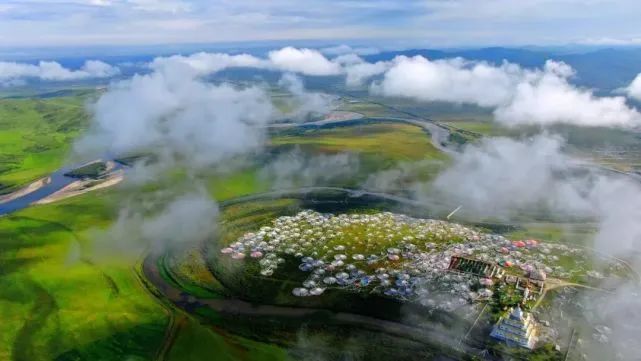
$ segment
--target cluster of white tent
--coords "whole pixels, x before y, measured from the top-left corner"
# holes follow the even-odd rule
[[[500,235],[483,233],[477,229],[439,220],[419,219],[394,213],[329,215],[307,210],[292,216],[285,216],[275,219],[272,226],[266,226],[255,232],[247,233],[221,251],[235,259],[244,259],[248,255],[259,262],[262,276],[271,276],[285,260],[285,254],[300,259],[299,270],[311,273],[300,287],[293,288],[292,295],[301,297],[322,295],[327,288],[339,288],[360,292],[373,292],[404,300],[415,300],[438,307],[455,308],[476,298],[491,295],[491,285],[482,283],[477,277],[450,274],[447,270],[451,257],[455,255],[472,257],[480,260],[499,263],[507,267],[519,267],[525,272],[538,271],[560,275],[565,274],[565,269],[558,264],[559,256],[568,255],[575,257],[582,255],[582,250],[559,244],[546,244],[535,241],[511,241]],[[480,283],[481,289],[472,293],[471,287]]]

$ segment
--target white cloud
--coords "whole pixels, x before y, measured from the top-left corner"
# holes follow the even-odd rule
[[[178,67],[192,70],[195,75],[205,75],[210,74],[232,67],[242,67],[265,68],[270,66],[269,62],[247,54],[231,55],[223,53],[209,53],[202,52],[187,56],[177,55],[167,57],[160,57],[155,59],[150,63],[150,67],[154,70],[159,72],[163,72],[167,69],[173,70]]]
[[[544,72],[530,81],[523,81],[518,84],[510,101],[497,108],[495,112],[496,120],[508,124],[541,124],[564,123],[586,126],[641,126],[641,113],[627,105],[624,97],[619,96],[609,97],[596,97],[591,90],[577,88],[568,82],[567,78],[570,73],[567,66],[557,69],[558,63],[548,61]]]
[[[482,106],[495,106],[505,103],[519,80],[523,78],[524,71],[516,65],[505,63],[498,67],[482,62],[469,62],[459,58],[432,61],[421,56],[409,57],[400,56],[394,59],[394,65],[386,72],[383,80],[373,85],[371,90],[375,93],[387,96],[399,96],[413,98],[425,101],[439,101],[476,104]]]
[[[160,251],[165,249],[169,246],[175,247],[181,245],[192,246],[201,242],[212,234],[217,226],[219,211],[216,203],[210,199],[205,191],[199,190],[177,196],[168,202],[161,211],[151,217],[134,213],[127,209],[122,210],[118,222],[124,221],[120,218],[126,215],[130,223],[132,218],[138,218],[135,225],[139,227],[141,236],[152,244],[154,251]]]
[[[363,85],[363,83],[372,77],[384,73],[391,66],[391,62],[380,61],[375,63],[361,62],[344,63],[344,71],[346,75],[346,85],[349,87],[355,87]],[[349,55],[344,55],[334,60],[339,61],[339,58],[348,56]]]
[[[364,82],[372,77],[383,73],[391,66],[391,62],[383,61],[379,61],[375,63],[369,63],[355,53],[344,53],[337,56],[330,61],[341,66],[342,68],[342,72],[346,77],[346,85],[349,87],[355,87],[363,85]]]
[[[411,57],[399,56],[392,60],[369,63],[353,53],[343,54],[330,60],[317,50],[286,47],[271,52],[265,60],[248,54],[233,55],[218,53],[199,53],[188,56],[176,56],[155,59],[151,64],[151,68],[162,73],[164,67],[182,66],[197,75],[205,75],[231,67],[249,67],[296,73],[313,76],[344,75],[347,87],[358,87],[370,78],[383,74],[382,79],[372,83],[370,89],[372,93],[384,96],[413,98],[422,101],[436,101],[473,104],[478,106],[494,108],[495,119],[507,125],[568,123],[585,126],[616,126],[633,127],[641,124],[641,114],[635,109],[627,105],[624,97],[618,96],[601,97],[594,95],[592,90],[579,88],[569,82],[576,72],[565,63],[548,60],[542,69],[524,69],[518,65],[505,62],[499,65],[456,58],[437,60],[430,60],[420,56]],[[639,90],[641,81],[635,80],[627,90],[632,97]]]
[[[641,100],[641,74],[640,72],[633,80],[628,87],[624,89],[628,96],[637,100]]]
[[[323,48],[319,51],[329,56],[338,56],[347,54],[366,55],[371,55],[379,53],[380,51],[379,49],[372,47],[352,47],[348,45],[343,44],[335,46]]]
[[[481,213],[486,210],[488,214],[502,214],[529,207],[534,208],[542,203],[550,208],[569,207],[581,201],[575,197],[561,197],[556,193],[564,194],[565,187],[557,188],[557,176],[571,166],[571,160],[560,152],[564,141],[557,137],[540,135],[534,138],[521,141],[507,138],[491,138],[483,140],[478,144],[467,146],[461,154],[455,156],[454,164],[438,176],[434,183],[438,192],[447,197],[463,203],[465,207]]]
[[[330,61],[317,50],[303,48],[299,49],[291,47],[286,47],[279,50],[269,52],[268,57],[274,67],[280,70],[318,76],[331,75],[337,75],[341,73],[341,68],[339,64]]]
[[[425,101],[438,101],[473,104],[478,106],[495,108],[495,119],[507,125],[524,124],[542,124],[565,123],[587,126],[641,126],[641,113],[627,105],[623,96],[599,97],[593,94],[593,90],[578,88],[568,81],[574,74],[574,70],[566,64],[548,60],[543,69],[528,70],[514,64],[506,63],[497,66],[482,62],[472,62],[461,59],[449,59],[432,61],[420,56],[411,58],[398,57],[393,61],[394,65],[386,72],[382,81],[373,83],[371,91],[379,95],[407,97]]]
[[[637,36],[632,37],[623,38],[613,37],[602,37],[590,38],[584,39],[579,41],[580,44],[602,46],[630,46],[637,45],[641,44],[641,37]]]
[[[94,123],[89,133],[75,145],[79,154],[154,154],[166,160],[181,159],[195,168],[213,164],[229,157],[243,153],[262,145],[264,134],[263,129],[274,113],[269,97],[261,88],[253,87],[238,89],[228,84],[214,85],[201,81],[191,69],[171,63],[175,66],[165,65],[162,70],[145,75],[136,75],[132,79],[113,84],[94,106]]]
[[[294,119],[305,119],[311,116],[317,116],[326,114],[335,108],[336,96],[315,92],[310,92],[306,90],[302,79],[294,74],[290,73],[285,73],[279,81],[279,85],[284,88],[294,96],[289,108],[293,109],[285,114],[286,117]]]
[[[196,76],[210,74],[232,67],[247,67],[295,73],[312,76],[340,75],[343,71],[340,62],[348,60],[362,62],[356,55],[345,55],[336,60],[332,61],[316,50],[303,48],[284,47],[278,50],[270,51],[267,58],[260,58],[247,54],[231,55],[224,53],[208,53],[202,52],[187,56],[178,55],[157,58],[149,64],[152,69],[162,72],[164,68],[181,66],[192,70]]]
[[[475,145],[467,146],[462,153],[455,157],[452,166],[440,174],[434,182],[434,193],[463,205],[464,209],[486,217],[498,216],[511,217],[523,212],[527,214],[544,214],[549,217],[563,216],[580,217],[590,217],[597,220],[600,228],[594,239],[595,248],[603,252],[618,255],[624,254],[641,246],[641,227],[638,220],[641,215],[641,184],[631,178],[601,171],[596,168],[585,167],[585,162],[573,158],[561,151],[566,142],[560,137],[541,134],[529,139],[519,140],[504,138],[488,138]]]
[[[359,160],[356,155],[349,153],[309,155],[297,148],[292,151],[280,154],[259,171],[260,177],[270,181],[273,189],[289,189],[297,187],[320,185],[336,184],[347,181],[357,174],[360,166]]]
[[[163,250],[169,247],[192,245],[205,239],[215,231],[218,211],[216,204],[210,197],[205,187],[201,185],[199,176],[217,167],[226,167],[232,158],[257,150],[265,144],[267,124],[275,113],[269,96],[264,89],[256,86],[240,88],[229,84],[212,85],[201,78],[202,72],[221,68],[220,62],[242,63],[246,57],[235,58],[203,55],[197,55],[192,59],[181,57],[165,58],[152,62],[152,72],[112,84],[93,106],[93,120],[89,131],[73,145],[76,154],[86,159],[104,156],[147,155],[150,160],[138,162],[128,173],[126,185],[136,189],[143,184],[170,179],[158,192],[130,192],[135,195],[124,202],[117,221],[104,236],[104,247],[126,252],[147,246],[154,250]],[[183,181],[174,177],[176,169],[184,170],[187,175]]]
[[[119,73],[119,69],[104,62],[97,60],[87,60],[81,69],[81,71],[85,72],[90,77],[96,77],[101,78],[110,77],[115,75]]]
[[[331,62],[337,63],[343,66],[346,65],[357,64],[366,62],[360,57],[357,54],[351,53],[348,54],[344,54],[337,56],[331,60],[333,61]]]
[[[63,81],[93,78],[104,78],[113,76],[119,73],[118,68],[97,60],[88,60],[80,69],[74,70],[66,68],[56,62],[48,61],[41,61],[36,65],[24,63],[10,62],[0,62],[0,84],[6,84],[31,79],[37,79],[51,81]]]

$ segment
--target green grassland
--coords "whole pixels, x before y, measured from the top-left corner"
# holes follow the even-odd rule
[[[236,361],[240,360],[265,361],[277,361],[290,359],[285,349],[231,334],[215,327],[202,325],[197,319],[188,318],[186,324],[181,327],[179,334],[166,358],[169,361],[200,361],[207,360]]]
[[[339,177],[321,184],[327,186],[362,187],[370,175],[400,166],[413,165],[412,179],[404,179],[399,181],[425,180],[434,176],[448,161],[448,157],[433,146],[427,133],[417,126],[393,122],[379,122],[355,121],[343,126],[332,126],[309,129],[298,129],[276,132],[272,137],[268,147],[260,159],[251,159],[236,170],[207,176],[207,185],[216,199],[220,201],[240,196],[268,191],[277,185],[261,171],[281,154],[296,151],[301,157],[312,157],[323,154],[328,155],[346,152],[356,156],[359,166],[349,178]],[[305,186],[312,184],[299,184]]]
[[[98,193],[92,193],[44,206],[36,206],[0,219],[0,301],[0,360],[152,360],[163,344],[169,320],[168,313],[175,312],[155,300],[140,282],[136,270],[136,254],[121,257],[102,254],[96,250],[93,239],[99,230],[109,226],[113,221],[119,197],[110,190]],[[198,344],[194,352],[188,353],[192,359],[206,359],[214,355],[226,355],[226,360],[284,360],[282,349],[213,330],[190,319],[188,326],[180,329],[175,342],[176,349],[167,356],[171,360],[179,360],[186,355],[184,350]],[[189,271],[178,270],[179,274],[198,274],[200,265],[188,253]]]
[[[146,292],[139,282],[130,261],[97,258],[91,251],[91,235],[97,228],[106,227],[113,218],[113,205],[106,193],[74,198],[50,205],[34,207],[0,219],[0,243],[2,250],[0,261],[0,308],[3,320],[0,324],[0,359],[27,360],[121,359],[150,359],[161,342],[168,318],[163,310]]]
[[[501,125],[491,121],[475,120],[467,120],[450,119],[441,122],[444,124],[456,130],[458,129],[487,136],[505,136],[510,134],[510,130],[501,126]]]
[[[420,127],[411,125],[391,122],[361,123],[355,121],[355,125],[330,127],[318,129],[309,129],[296,132],[290,135],[276,135],[272,140],[272,145],[299,145],[309,147],[319,152],[327,152],[332,153],[349,151],[363,154],[370,157],[377,156],[382,162],[399,161],[414,161],[429,158],[443,159],[446,157],[432,145],[428,136]]]
[[[390,116],[399,115],[395,112],[391,111],[387,108],[380,104],[372,103],[370,102],[346,99],[338,108],[337,110],[345,111],[349,111],[362,114],[366,117],[375,117]]]
[[[596,234],[597,226],[589,223],[522,223],[520,229],[509,233],[505,236],[517,239],[522,239],[531,238],[554,242],[569,244],[573,244],[579,246],[585,246],[591,243],[591,239]]]
[[[237,171],[219,176],[209,177],[208,186],[215,198],[220,201],[229,199],[254,193],[258,193],[266,191],[270,188],[269,180],[261,177],[259,173],[260,169],[260,165],[251,165]]]
[[[0,232],[3,251],[0,264],[1,335],[0,358],[19,360],[128,359],[151,359],[162,345],[168,322],[167,310],[154,300],[139,283],[131,260],[104,258],[93,259],[92,240],[95,231],[109,226],[115,217],[117,192],[104,190],[45,206],[37,206],[0,219]],[[315,140],[321,145],[304,148],[312,154],[348,150],[363,154],[381,167],[387,160],[392,164],[398,160],[443,156],[431,147],[428,136],[419,128],[400,124],[386,124],[363,130],[361,126],[347,127],[316,135]],[[282,349],[220,331],[190,319],[187,326],[180,329],[167,357],[175,360],[184,359],[185,350],[199,345],[193,353],[194,359],[201,359],[213,353],[237,360],[259,360],[286,359],[286,354]],[[222,200],[267,190],[270,184],[259,176],[260,167],[251,167],[208,179],[215,199]],[[243,213],[242,220],[232,220],[223,216],[224,222],[234,223],[234,228],[239,232],[270,221],[285,208],[295,206],[296,201],[279,200],[270,204],[262,203],[256,207],[238,206],[229,210]],[[21,176],[16,185],[43,176],[60,165],[70,142],[84,126],[79,117],[69,132],[63,134],[53,148],[55,167],[44,163],[35,170],[27,163],[22,166],[37,175],[24,176],[29,172],[9,172],[7,178]],[[204,264],[194,261],[195,254],[186,256],[191,266],[187,269],[169,267],[183,287],[202,287]],[[51,125],[36,109],[39,101],[10,100],[25,112],[24,116],[39,132]],[[82,101],[56,98],[44,101],[47,107],[67,107],[70,114],[83,111]],[[306,143],[302,136],[275,142],[277,148]],[[21,129],[15,124],[9,124],[10,131],[25,135],[29,129]],[[361,135],[353,143],[349,138],[351,132]],[[375,147],[378,141],[386,141],[387,147]],[[9,144],[24,142],[15,138]],[[216,281],[208,279],[207,287]],[[365,139],[371,135],[375,141]]]
[[[29,182],[45,176],[60,167],[63,163],[71,146],[72,142],[88,124],[88,116],[84,105],[90,95],[66,97],[57,97],[42,99],[0,99],[0,193],[6,193],[15,190]]]

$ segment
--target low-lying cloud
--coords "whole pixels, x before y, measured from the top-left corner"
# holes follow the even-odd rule
[[[120,209],[116,220],[107,231],[96,236],[97,241],[94,247],[97,254],[106,254],[131,255],[135,257],[145,250],[160,252],[170,249],[178,249],[192,246],[207,239],[213,235],[217,227],[219,212],[216,202],[212,200],[202,186],[198,185],[192,188],[179,192],[175,190],[164,190],[156,192],[147,192],[144,196],[134,197],[124,201]]]
[[[456,156],[452,165],[438,176],[434,182],[432,192],[462,205],[465,210],[484,216],[509,218],[522,212],[536,212],[554,217],[582,217],[595,220],[600,227],[594,241],[595,248],[605,253],[619,255],[638,249],[641,244],[641,183],[630,177],[612,173],[571,157],[563,152],[564,140],[557,136],[543,134],[531,138],[520,140],[499,137],[486,139],[477,144],[467,146],[462,153]]]
[[[270,51],[265,59],[248,54],[240,54],[232,55],[224,53],[211,53],[201,52],[186,56],[178,55],[157,58],[149,64],[154,71],[162,71],[165,67],[173,68],[180,66],[190,69],[197,75],[203,75],[212,74],[228,68],[239,68],[243,67],[295,73],[311,76],[320,76],[339,75],[342,70],[339,64],[328,59],[316,49],[285,47],[281,49]]]
[[[395,96],[412,98],[424,101],[439,101],[459,103],[468,103],[483,106],[498,106],[508,100],[519,79],[523,77],[524,71],[516,65],[505,63],[498,67],[483,62],[475,63],[459,58],[432,61],[421,56],[411,57],[400,56],[394,59],[391,67],[385,74],[383,80],[372,85],[372,92],[385,96]]]
[[[329,113],[335,108],[338,100],[336,96],[318,92],[311,92],[306,90],[305,85],[302,78],[292,73],[284,73],[278,84],[292,95],[288,106],[291,110],[287,112],[283,115],[289,119],[300,120],[304,120],[310,117],[319,116]]]
[[[179,57],[170,60],[155,62],[152,73],[113,83],[91,108],[93,119],[90,129],[74,146],[75,153],[84,158],[130,156],[145,156],[146,161],[140,161],[127,171],[127,180],[123,185],[129,197],[123,200],[118,219],[101,239],[107,239],[100,246],[111,244],[120,251],[135,253],[145,248],[160,250],[175,246],[192,244],[211,238],[217,227],[217,207],[201,179],[203,174],[214,171],[234,158],[260,149],[265,144],[267,125],[277,113],[266,90],[258,86],[240,87],[229,84],[212,84],[205,81],[196,67],[185,63]],[[154,191],[144,188],[148,184],[162,185],[162,191]],[[207,58],[199,58],[199,64],[211,65]]]
[[[453,164],[436,178],[434,184],[436,190],[448,198],[461,203],[466,209],[475,211],[479,214],[494,214],[509,213],[526,208],[538,208],[542,206],[555,209],[570,207],[580,201],[572,188],[568,191],[566,182],[559,182],[560,178],[570,167],[571,160],[560,151],[564,141],[559,137],[541,135],[520,141],[508,138],[490,138],[481,140],[479,144],[468,145],[462,153],[455,155]]]
[[[248,54],[243,54],[233,55],[222,53],[212,53],[200,52],[187,56],[179,55],[175,55],[167,57],[159,57],[153,60],[148,66],[154,71],[163,73],[168,71],[175,72],[177,68],[183,68],[183,71],[192,73],[195,76],[201,76],[215,73],[228,68],[240,67],[263,68],[267,68],[269,65],[267,61]]]
[[[263,58],[248,54],[207,53],[203,52],[187,55],[178,55],[157,58],[147,65],[153,74],[160,74],[167,78],[178,74],[189,78],[207,76],[226,69],[242,67],[267,70],[309,76],[344,76],[347,88],[360,87],[370,82],[369,89],[372,94],[390,97],[403,97],[429,102],[433,101],[475,105],[494,109],[495,120],[509,126],[526,124],[545,125],[564,123],[582,126],[602,126],[635,127],[641,125],[641,112],[626,103],[626,98],[622,96],[597,96],[592,89],[581,88],[570,83],[576,72],[565,63],[548,60],[542,69],[529,69],[507,62],[497,65],[480,61],[471,61],[460,58],[433,60],[420,56],[411,57],[399,56],[390,61],[366,62],[358,54],[368,54],[372,50],[338,46],[320,49],[286,47],[271,51]],[[100,61],[87,61],[83,67],[77,70],[66,69],[56,62],[41,62],[37,65],[0,62],[0,83],[5,85],[16,84],[25,79],[34,78],[45,80],[65,80],[109,77],[118,73],[118,69]],[[641,99],[641,77],[636,77],[624,91],[630,98]]]
[[[350,63],[345,65],[344,70],[346,78],[345,81],[347,87],[360,87],[367,81],[373,77],[382,74],[388,70],[391,65],[389,62],[381,61],[374,63],[370,63],[362,61],[353,61]]]
[[[495,112],[495,119],[506,124],[542,124],[565,123],[586,126],[611,126],[638,127],[641,123],[641,114],[635,109],[628,106],[624,97],[618,96],[599,97],[594,95],[591,90],[578,88],[570,84],[567,79],[574,74],[572,69],[565,64],[548,61],[543,71],[530,79],[520,82],[514,91],[510,101],[499,106]]]
[[[87,60],[81,68],[75,70],[63,67],[59,62],[49,61],[41,61],[37,64],[33,64],[12,62],[0,62],[0,85],[9,85],[18,84],[27,80],[32,79],[47,81],[65,81],[86,79],[93,78],[108,78],[116,75],[120,72],[118,68],[98,60]]]
[[[336,63],[329,60],[316,50],[310,49],[299,49],[291,47],[286,47],[279,50],[269,52],[268,57],[275,68],[283,71],[294,72],[316,76],[339,75],[341,72],[341,67]]]
[[[630,84],[629,86],[624,89],[625,93],[630,97],[637,100],[641,100],[641,74],[640,72],[633,80]]]
[[[349,153],[310,155],[306,154],[298,148],[292,151],[278,155],[275,159],[266,165],[260,172],[259,176],[271,183],[273,189],[287,189],[304,186],[311,186],[333,184],[344,184],[350,181],[354,176],[358,174],[360,163],[358,158],[355,154]]]
[[[259,147],[265,139],[262,128],[271,120],[274,110],[268,95],[261,87],[238,88],[228,84],[215,85],[204,82],[188,69],[181,66],[166,66],[160,71],[145,75],[137,75],[130,79],[113,84],[107,93],[101,96],[93,107],[94,121],[88,134],[75,145],[79,154],[94,154],[105,153],[122,155],[129,154],[152,153],[161,159],[177,159],[196,166],[206,166]]]
[[[433,61],[420,56],[410,58],[401,56],[393,60],[393,65],[386,71],[382,80],[372,84],[371,91],[376,95],[411,98],[422,101],[439,101],[471,104],[495,109],[494,115],[496,120],[507,125],[568,123],[583,126],[618,126],[633,127],[641,125],[641,114],[635,109],[627,105],[624,97],[618,96],[597,97],[591,89],[585,89],[574,86],[569,81],[575,74],[574,70],[565,63],[548,60],[543,69],[524,69],[517,65],[506,62],[498,66],[483,62],[471,62],[458,58]]]
[[[592,89],[581,88],[572,84],[571,80],[575,75],[574,69],[562,62],[548,60],[541,69],[529,69],[507,62],[497,65],[481,61],[473,61],[457,58],[431,60],[421,56],[408,57],[398,56],[390,61],[367,62],[360,57],[358,50],[345,46],[320,50],[304,48],[287,47],[269,52],[265,59],[246,54],[236,55],[201,53],[185,57],[179,56],[157,59],[151,66],[156,69],[167,62],[181,62],[200,74],[207,74],[231,67],[247,67],[294,73],[309,76],[343,76],[347,87],[360,87],[375,79],[369,86],[370,92],[376,95],[391,97],[404,97],[429,102],[433,101],[475,105],[494,109],[495,120],[507,125],[529,124],[544,125],[564,123],[582,126],[604,126],[635,127],[641,125],[641,114],[627,103],[624,96],[597,96]],[[625,90],[631,98],[641,98],[641,80],[636,79]],[[325,55],[336,55],[330,59]]]
[[[316,49],[286,47],[271,51],[263,58],[248,54],[238,54],[234,55],[223,53],[211,53],[201,52],[186,56],[178,55],[156,58],[148,66],[155,71],[162,72],[164,68],[170,68],[183,67],[197,75],[201,76],[215,73],[230,68],[250,68],[293,73],[308,76],[333,76],[346,75],[347,86],[359,86],[373,76],[381,74],[391,66],[391,62],[383,62],[369,63],[365,61],[355,52],[334,52],[338,55],[331,59]]]

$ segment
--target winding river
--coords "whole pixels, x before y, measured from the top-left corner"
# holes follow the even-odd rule
[[[45,184],[30,192],[24,192],[24,188],[15,193],[23,192],[25,193],[0,203],[0,216],[12,213],[28,207],[32,204],[45,198],[59,191],[78,179],[64,174],[85,164],[74,164],[62,168],[54,172],[45,180]],[[429,131],[433,145],[445,153],[452,154],[454,151],[446,146],[449,135],[449,131],[433,122],[429,121],[405,118],[385,117],[356,118],[356,120],[397,121],[404,122],[418,126]],[[302,123],[277,123],[270,125],[270,128],[307,127],[320,127],[333,124],[354,121],[354,119],[342,119],[329,121],[322,120],[314,122]],[[122,164],[116,162],[116,166],[115,170],[122,168]],[[353,190],[340,189],[344,191],[357,192]],[[387,197],[395,197],[390,195],[384,195]],[[314,188],[306,190],[314,191]]]
[[[59,191],[74,182],[79,180],[79,178],[72,177],[65,175],[65,174],[86,164],[86,163],[72,165],[61,168],[53,173],[43,181],[43,185],[32,191],[22,194],[0,203],[0,216],[15,212],[28,207],[34,203],[43,199]],[[115,167],[109,171],[112,172],[123,168],[122,164],[114,161]],[[23,192],[23,190],[19,190],[15,193]]]

